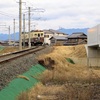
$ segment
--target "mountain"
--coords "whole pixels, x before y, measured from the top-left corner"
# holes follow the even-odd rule
[[[75,32],[82,32],[86,34],[87,34],[87,30],[90,28],[84,28],[80,29],[78,28],[74,29],[76,28],[69,29],[61,28],[56,31],[65,32],[63,33],[71,34]]]
[[[0,33],[0,41],[10,40],[9,39],[9,34],[6,34]],[[18,40],[19,38],[19,33],[17,31],[15,34],[15,39]],[[14,34],[11,34],[10,37],[11,40],[14,40]]]
[[[72,34],[74,32],[82,32],[86,34],[87,34],[87,32],[88,28],[84,28],[80,29],[78,28],[74,29],[76,28],[69,29],[61,28],[56,31],[58,31],[69,34]],[[1,32],[0,37],[0,41],[8,40],[9,39],[9,35],[7,34],[2,34]],[[16,32],[15,36],[16,34],[16,40],[19,40],[19,32]],[[12,41],[13,39],[14,41],[14,34],[12,34],[10,36]]]

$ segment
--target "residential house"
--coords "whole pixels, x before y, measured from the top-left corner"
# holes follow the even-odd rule
[[[54,34],[54,33],[48,30],[43,30],[44,32],[44,44],[46,44],[50,45],[50,40],[49,40]]]
[[[0,42],[0,46],[2,46],[2,42]]]
[[[87,35],[82,32],[76,32],[74,33],[73,33],[67,37],[67,40],[65,44],[63,45],[72,45],[85,44],[87,43]]]
[[[59,32],[55,30],[50,29],[48,30],[43,30],[44,32],[44,42],[45,44],[49,44],[50,46],[51,42],[50,38],[54,36],[63,36],[67,37],[69,35],[61,32]]]
[[[66,36],[53,36],[48,40],[50,40],[50,44],[53,45],[59,45],[60,46],[65,44],[63,43],[65,43],[67,39]]]
[[[9,45],[8,41],[1,41],[0,44],[0,46],[9,46]]]

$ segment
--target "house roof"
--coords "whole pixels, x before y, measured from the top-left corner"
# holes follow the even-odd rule
[[[69,34],[66,34],[62,32],[57,31],[57,30],[50,29],[48,30],[54,33],[56,33],[68,35]]]
[[[43,32],[43,30],[31,30],[30,32]],[[25,34],[28,34],[29,32],[25,32]],[[21,33],[24,34],[24,32]]]
[[[49,39],[50,40],[53,38],[57,40],[67,40],[67,37],[65,36],[54,36]]]
[[[73,33],[66,38],[87,38],[87,35],[82,32],[75,32],[77,33]]]
[[[28,34],[30,32],[25,32],[25,34]],[[24,32],[21,33],[24,34]]]
[[[44,34],[54,34],[54,33],[48,30],[43,30],[44,32]]]
[[[31,32],[43,32],[43,30],[31,30]]]

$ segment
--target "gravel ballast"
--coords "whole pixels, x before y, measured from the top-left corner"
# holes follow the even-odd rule
[[[32,66],[36,64],[37,64],[38,60],[36,59],[39,55],[47,53],[50,53],[51,52],[53,48],[48,46],[49,47],[47,47],[44,49],[35,53],[33,53],[23,57],[21,57],[15,60],[7,62],[8,63],[2,64],[0,66],[1,68],[4,67],[3,69],[0,69],[0,90],[2,90],[6,85],[7,87],[7,85],[12,79],[16,78],[16,76],[25,72],[29,70],[31,67]]]

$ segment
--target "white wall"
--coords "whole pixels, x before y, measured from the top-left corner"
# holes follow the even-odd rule
[[[50,40],[49,39],[53,36],[67,36],[69,35],[57,34],[58,33],[50,34],[48,33],[43,35],[49,35],[49,38],[45,37],[44,38],[44,43],[48,43],[50,46]]]
[[[87,62],[89,66],[92,66],[90,67],[95,66],[100,67],[100,24],[94,27],[89,29],[88,32],[88,44],[86,49],[87,51],[88,62]]]
[[[45,45],[47,42],[50,46],[50,40],[48,40],[54,35],[52,34],[46,34],[44,35],[49,35],[49,38],[48,37],[44,37],[44,41]]]
[[[88,30],[88,36],[87,34],[88,38],[88,46],[96,45],[100,45],[100,25],[98,25],[89,29]]]

